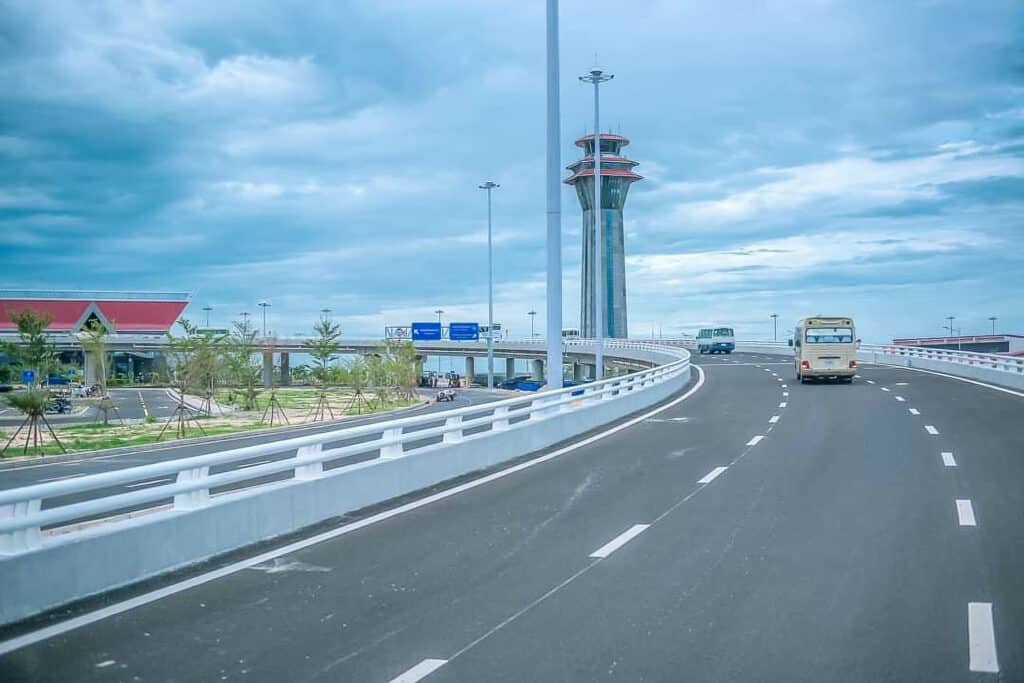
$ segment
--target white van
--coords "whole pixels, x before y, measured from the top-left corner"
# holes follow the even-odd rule
[[[794,361],[797,379],[805,384],[810,378],[833,379],[847,383],[851,383],[857,370],[857,343],[854,324],[851,318],[816,316],[803,319],[796,326],[793,339],[790,343],[794,348]]]
[[[698,350],[700,354],[711,353],[722,353],[731,354],[735,348],[735,338],[733,328],[727,327],[720,327],[718,328],[703,328],[699,330],[697,337]]]

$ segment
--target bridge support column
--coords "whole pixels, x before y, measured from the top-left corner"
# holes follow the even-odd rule
[[[290,386],[290,361],[289,352],[280,352],[280,386]]]
[[[83,369],[86,385],[92,385],[100,382],[100,363],[94,352],[85,351],[83,354]]]
[[[263,384],[264,388],[271,388],[273,376],[273,352],[263,352]]]
[[[582,364],[585,369],[585,373],[588,380],[595,380],[597,376],[596,372],[597,364]]]
[[[573,362],[573,380],[576,382],[581,382],[586,379],[584,369],[585,371],[584,364],[577,362]]]
[[[466,386],[471,386],[475,380],[475,358],[470,356],[466,358],[465,366]]]
[[[531,362],[531,378],[536,381],[544,381],[544,361],[540,359],[533,359]]]
[[[505,377],[506,381],[512,379],[515,375],[515,358],[505,358]]]

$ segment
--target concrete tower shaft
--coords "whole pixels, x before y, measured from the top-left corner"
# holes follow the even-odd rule
[[[624,136],[603,132],[600,136],[601,160],[601,205],[599,213],[602,219],[605,299],[605,337],[624,338],[628,336],[624,250],[623,210],[630,184],[643,178],[632,170],[638,163],[622,156],[621,149],[630,143]],[[596,336],[595,311],[597,290],[594,285],[597,275],[595,260],[595,214],[593,205],[594,189],[594,135],[587,135],[577,140],[576,145],[584,150],[585,156],[567,167],[573,174],[564,181],[575,187],[583,213],[582,219],[581,334],[589,338]]]

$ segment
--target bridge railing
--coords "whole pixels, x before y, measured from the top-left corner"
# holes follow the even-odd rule
[[[598,381],[461,408],[394,419],[210,453],[0,491],[0,574],[5,588],[0,593],[0,623],[13,621],[61,604],[283,534],[550,447],[668,398],[686,385],[690,377],[689,353],[682,349],[628,341],[608,341],[608,356],[652,365],[646,369]],[[572,343],[582,353],[587,342]]]

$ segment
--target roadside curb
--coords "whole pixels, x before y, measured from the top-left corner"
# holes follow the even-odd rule
[[[0,473],[7,469],[28,464],[56,464],[101,455],[105,457],[110,456],[127,455],[135,452],[141,447],[152,449],[162,446],[173,447],[238,439],[243,437],[282,433],[288,430],[335,424],[342,425],[346,422],[375,415],[394,415],[424,408],[432,404],[429,399],[422,399],[418,404],[381,412],[362,415],[351,415],[332,420],[240,431],[209,436],[194,437],[115,448],[76,452],[58,455],[42,456],[13,456],[0,459]]]

